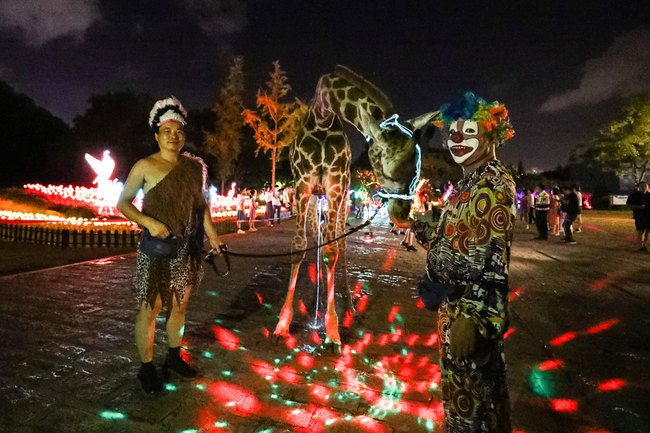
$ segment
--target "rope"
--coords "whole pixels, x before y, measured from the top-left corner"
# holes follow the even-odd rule
[[[261,254],[239,253],[233,252],[229,250],[222,250],[222,254],[237,257],[262,258],[292,256],[290,255],[300,254],[317,249],[335,242],[348,236],[370,225],[373,220],[381,208],[379,206],[375,211],[371,218],[370,218],[360,225],[351,229],[347,232],[331,240],[321,244],[300,250],[290,252],[271,254]]]

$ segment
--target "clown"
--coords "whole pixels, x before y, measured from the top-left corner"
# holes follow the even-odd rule
[[[417,289],[428,309],[438,309],[438,329],[441,340],[440,349],[441,384],[448,433],[473,432],[511,432],[509,416],[510,411],[505,369],[503,336],[508,326],[508,264],[516,207],[514,181],[507,169],[496,157],[495,148],[513,136],[507,110],[497,102],[489,103],[471,93],[466,93],[460,102],[442,106],[436,123],[447,131],[446,145],[456,163],[462,167],[464,176],[458,183],[446,202],[435,233],[430,240],[427,258],[427,272]]]

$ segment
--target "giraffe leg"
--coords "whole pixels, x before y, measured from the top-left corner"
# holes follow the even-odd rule
[[[329,342],[339,345],[341,344],[341,340],[338,328],[338,318],[335,306],[335,293],[334,274],[338,253],[338,248],[335,243],[324,247],[325,264],[327,272],[327,311],[325,315],[326,339],[326,343]]]
[[[281,310],[278,322],[274,331],[274,335],[279,336],[288,336],[293,316],[293,301],[296,284],[300,266],[305,254],[298,254],[293,256],[289,286],[286,299]],[[306,243],[305,222],[307,207],[309,200],[309,193],[301,192],[300,197],[297,203],[296,233],[292,242],[292,251],[305,249]]]

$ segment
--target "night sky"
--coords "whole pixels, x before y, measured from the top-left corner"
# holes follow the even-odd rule
[[[490,101],[497,99],[508,106],[517,135],[498,154],[513,165],[521,160],[526,168],[551,169],[566,162],[575,144],[592,139],[602,124],[617,117],[624,97],[650,87],[650,22],[643,1],[559,1],[515,2],[364,1],[202,0],[184,1],[0,0],[0,78],[72,126],[72,118],[85,112],[89,95],[127,89],[160,97],[175,94],[189,108],[212,107],[230,54],[244,55],[248,101],[252,106],[256,89],[264,85],[274,60],[279,60],[293,88],[292,95],[306,101],[310,99],[319,76],[341,63],[370,79],[388,94],[402,118],[408,118],[433,110],[470,90]],[[352,143],[363,141],[357,133]]]

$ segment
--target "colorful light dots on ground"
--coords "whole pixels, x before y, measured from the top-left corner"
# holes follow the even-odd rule
[[[106,410],[99,413],[100,418],[104,419],[105,420],[122,420],[127,418],[126,414],[122,412]]]
[[[564,344],[572,340],[577,337],[578,334],[574,332],[568,332],[556,338],[551,341],[551,345],[555,346],[559,346]]]
[[[563,361],[559,360],[549,360],[544,362],[537,368],[541,371],[553,370],[563,366],[565,365]]]
[[[627,385],[628,384],[624,381],[620,379],[612,379],[605,382],[599,384],[597,388],[601,391],[611,391],[618,390],[623,387]]]
[[[218,382],[211,385],[210,386],[209,390],[215,400],[225,406],[230,408],[234,412],[243,415],[249,415],[258,413],[260,406],[258,399],[253,394],[238,386],[224,382]]]
[[[580,335],[592,335],[606,330],[619,323],[621,321],[617,318],[613,318],[591,327],[584,331],[573,332],[569,332],[562,335],[552,340],[550,344],[554,346],[559,346],[564,344],[572,340]]]
[[[219,326],[214,326],[213,328],[215,336],[217,340],[222,346],[228,350],[235,350],[239,348],[239,338],[231,332],[226,329]]]
[[[577,401],[569,399],[555,399],[551,401],[551,405],[554,410],[560,412],[573,412],[577,411],[578,407]]]

